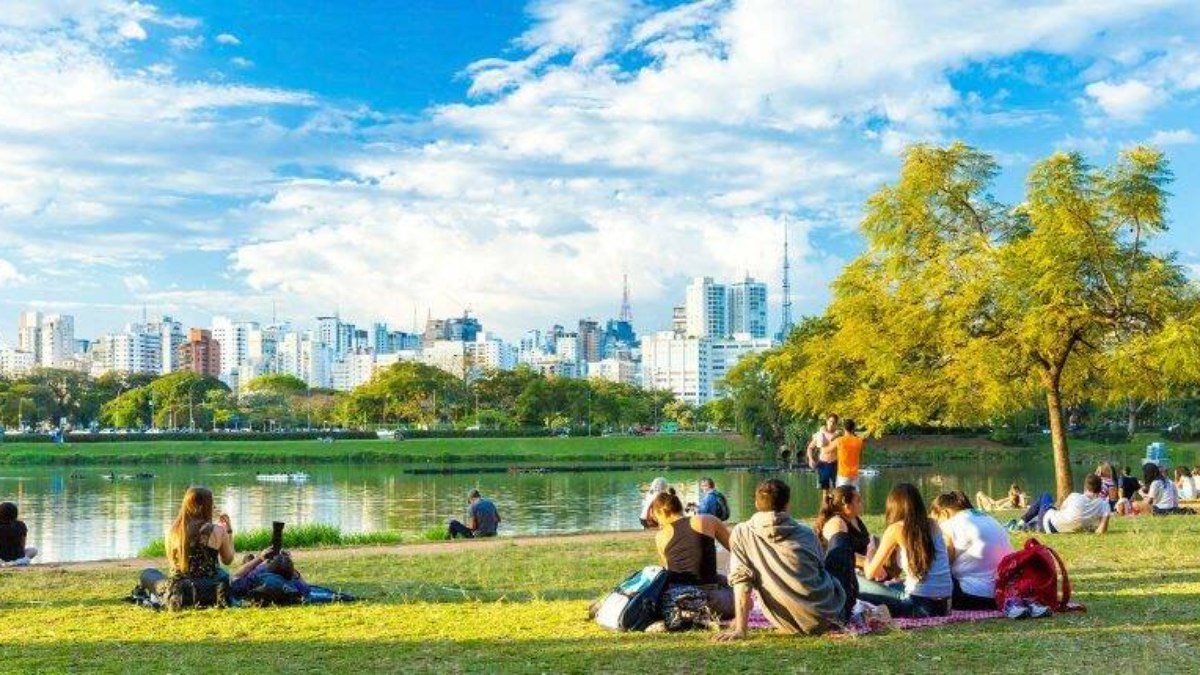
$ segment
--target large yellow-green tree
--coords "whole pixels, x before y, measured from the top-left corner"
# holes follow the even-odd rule
[[[993,157],[960,143],[945,147],[916,145],[906,151],[899,179],[870,196],[862,226],[867,250],[847,266],[835,283],[823,330],[785,347],[783,399],[794,410],[815,415],[831,409],[857,417],[875,432],[903,423],[983,424],[1040,401],[1047,407],[1059,496],[1073,489],[1063,405],[1096,395],[1082,388],[1119,357],[1118,345],[1159,340],[1165,328],[1176,329],[1195,307],[1195,292],[1173,257],[1152,251],[1149,240],[1166,229],[1166,186],[1172,178],[1163,154],[1146,146],[1128,149],[1108,168],[1091,167],[1078,153],[1057,153],[1034,165],[1028,175],[1024,202],[1013,208],[1000,203],[989,192],[998,169]],[[1118,387],[1120,378],[1099,379]]]

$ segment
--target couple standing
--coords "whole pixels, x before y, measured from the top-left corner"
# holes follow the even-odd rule
[[[859,488],[859,472],[864,443],[863,438],[855,434],[857,430],[855,421],[848,418],[838,430],[839,416],[831,413],[826,419],[824,426],[815,432],[807,447],[809,466],[817,472],[819,488],[826,494],[833,488],[848,485]]]

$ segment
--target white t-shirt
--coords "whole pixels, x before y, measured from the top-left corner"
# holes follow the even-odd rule
[[[1180,499],[1189,500],[1196,499],[1198,494],[1197,487],[1200,483],[1197,483],[1196,477],[1182,476],[1178,491]]]
[[[1156,508],[1163,510],[1170,510],[1178,507],[1179,495],[1175,486],[1171,481],[1164,479],[1155,479],[1147,489],[1147,496]]]
[[[993,597],[995,587],[995,572],[1002,558],[1013,551],[1008,533],[995,518],[976,510],[963,510],[941,524],[942,530],[953,543],[956,553],[952,566],[953,577],[958,580],[962,591],[970,595],[981,597]]]
[[[1111,513],[1111,506],[1107,500],[1099,496],[1089,496],[1079,493],[1071,493],[1064,501],[1061,508],[1049,510],[1044,519],[1044,524],[1049,523],[1058,532],[1095,531],[1099,526],[1103,518]]]

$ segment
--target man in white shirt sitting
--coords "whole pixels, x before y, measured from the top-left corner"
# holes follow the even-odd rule
[[[1030,508],[1022,518],[1026,528],[1049,533],[1062,533],[1083,531],[1104,534],[1107,530],[1112,511],[1109,503],[1101,494],[1102,483],[1099,476],[1090,473],[1084,480],[1084,493],[1072,493],[1067,496],[1059,507],[1055,507],[1052,497],[1047,493],[1043,494]]]

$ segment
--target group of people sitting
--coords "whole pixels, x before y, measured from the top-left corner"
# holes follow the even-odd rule
[[[733,624],[720,639],[735,639],[746,634],[753,589],[763,614],[779,630],[794,633],[814,633],[847,624],[858,601],[886,606],[893,617],[945,616],[953,607],[971,609],[995,608],[994,581],[996,566],[1013,550],[1006,530],[996,519],[974,508],[967,496],[958,490],[938,495],[930,512],[916,486],[904,482],[893,487],[887,498],[883,536],[873,538],[862,521],[863,501],[855,485],[839,485],[829,491],[812,528],[790,516],[791,489],[784,481],[769,478],[756,486],[754,514],[746,521],[730,527],[719,518],[705,513],[688,514],[676,493],[665,489],[654,496],[649,513],[659,529],[655,539],[659,559],[667,572],[668,586],[695,586],[705,591],[711,613]],[[716,543],[731,552],[728,577],[718,574]],[[1036,615],[1048,613],[1048,608],[1031,608]]]

